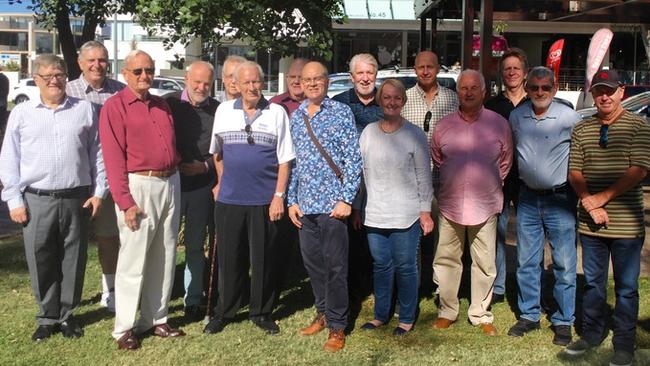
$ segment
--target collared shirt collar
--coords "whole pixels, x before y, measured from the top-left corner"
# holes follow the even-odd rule
[[[184,102],[192,104],[187,89],[184,89],[181,94],[180,98],[181,102]],[[197,107],[204,107],[209,104],[209,102],[208,98],[204,99],[201,103],[199,103]]]
[[[308,115],[307,108],[311,102],[310,101],[309,99],[305,99],[300,105],[298,108],[301,112]],[[326,96],[323,100],[320,105],[321,109],[324,108],[328,108],[331,104],[335,102],[335,101]]]
[[[142,101],[143,102],[146,100],[151,100],[151,94],[147,93],[146,99],[145,100],[139,99],[135,93],[134,93],[128,86],[124,88],[124,98],[127,103],[128,104],[132,104],[138,101]]]
[[[257,110],[261,110],[269,108],[270,103],[262,96],[261,97],[257,104],[256,108]],[[235,109],[239,109],[243,110],[243,104],[242,97],[240,97],[235,100],[233,107]]]
[[[101,92],[105,91],[110,92],[114,92],[114,90],[106,90],[108,85],[108,78],[104,78],[101,88],[97,89],[93,88],[90,84],[85,78],[82,73],[79,78],[78,77],[80,83],[82,84],[84,92],[88,93],[92,91]]]
[[[476,115],[476,118],[472,120],[469,120],[465,118],[465,114],[463,114],[459,105],[458,113],[459,117],[464,121],[469,122],[476,122],[480,120],[484,110],[484,108],[482,105],[481,107]]]
[[[419,83],[416,83],[416,90],[420,96],[424,99],[426,99],[426,93],[421,87]],[[440,85],[436,80],[437,87],[434,96],[433,100],[435,100],[435,97],[439,94],[441,86]]]
[[[527,105],[525,107],[525,112],[524,117],[526,117],[537,121],[541,121],[547,119],[557,119],[557,116],[555,112],[557,102],[553,100],[546,111],[543,116],[539,117],[534,113],[533,104],[531,100],[526,101]]]
[[[71,101],[69,96],[65,95],[63,101],[53,110],[57,110],[70,107],[72,105],[72,101]],[[43,103],[41,97],[40,99],[40,95],[38,99],[34,101],[34,107],[37,108],[43,108],[50,109],[48,106]]]
[[[355,103],[366,105],[364,106],[378,105],[375,97],[376,95],[377,90],[376,86],[373,90],[373,97],[372,102],[371,100],[369,104],[364,104],[359,98],[354,88],[350,89],[349,92],[349,102],[351,103]]]

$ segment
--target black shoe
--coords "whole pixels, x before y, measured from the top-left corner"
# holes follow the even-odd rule
[[[55,325],[39,325],[36,330],[31,337],[33,341],[38,342],[42,341],[48,338],[53,334],[55,333],[57,329]]]
[[[395,328],[392,333],[393,335],[399,337],[403,336],[412,331],[413,331],[414,328],[412,326],[410,330],[407,330],[398,326],[398,327]]]
[[[522,318],[520,318],[515,325],[511,327],[507,334],[510,336],[514,336],[519,337],[523,336],[524,334],[533,330],[540,329],[540,321],[535,322]]]
[[[360,329],[365,330],[372,330],[376,329],[381,326],[384,325],[375,325],[374,323],[370,322],[365,322],[360,328]]]
[[[634,358],[634,354],[626,351],[619,350],[615,350],[614,355],[610,361],[609,366],[630,366],[633,364]]]
[[[60,324],[61,331],[64,337],[69,338],[79,338],[83,336],[84,332],[82,328],[76,320],[76,319],[71,316],[68,319]]]
[[[205,315],[205,311],[203,311],[199,305],[191,305],[184,308],[184,315],[187,320],[192,322],[196,322],[201,320],[203,319]]]
[[[279,333],[280,330],[278,325],[267,317],[266,316],[262,316],[262,317],[251,318],[251,321],[257,326],[263,330],[268,334],[271,335]]]
[[[580,338],[580,339],[576,341],[569,344],[565,349],[565,353],[572,356],[578,356],[583,354],[595,347],[595,345],[593,345],[588,342],[584,339]]]
[[[495,304],[504,302],[505,300],[505,295],[503,294],[493,294],[490,305],[492,305],[491,306]]]
[[[205,327],[203,331],[206,334],[215,334],[220,332],[223,331],[223,330],[227,323],[224,319],[218,316],[214,316]]]
[[[567,346],[572,341],[572,337],[571,326],[567,325],[556,325],[552,327],[554,332],[553,344],[563,346]]]

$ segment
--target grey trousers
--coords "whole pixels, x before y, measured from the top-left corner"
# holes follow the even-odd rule
[[[36,319],[39,325],[51,325],[61,323],[70,317],[80,302],[82,292],[87,256],[87,244],[90,212],[82,206],[88,195],[82,194],[74,198],[56,198],[25,193],[24,197],[30,219],[23,229],[26,259],[34,295],[39,307]]]

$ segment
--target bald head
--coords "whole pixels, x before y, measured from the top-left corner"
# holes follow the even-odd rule
[[[437,81],[436,76],[440,69],[437,55],[431,51],[423,51],[418,53],[415,60],[415,70],[420,87],[426,91],[431,89],[437,87]]]
[[[327,94],[328,84],[328,70],[322,63],[315,61],[308,62],[303,68],[301,75],[301,84],[305,97],[315,104],[320,104]]]

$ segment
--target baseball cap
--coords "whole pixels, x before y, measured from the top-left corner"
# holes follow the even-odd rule
[[[595,73],[592,79],[592,83],[590,89],[591,91],[595,87],[599,85],[603,85],[612,88],[617,88],[622,85],[619,79],[618,73],[612,69],[601,69]]]

